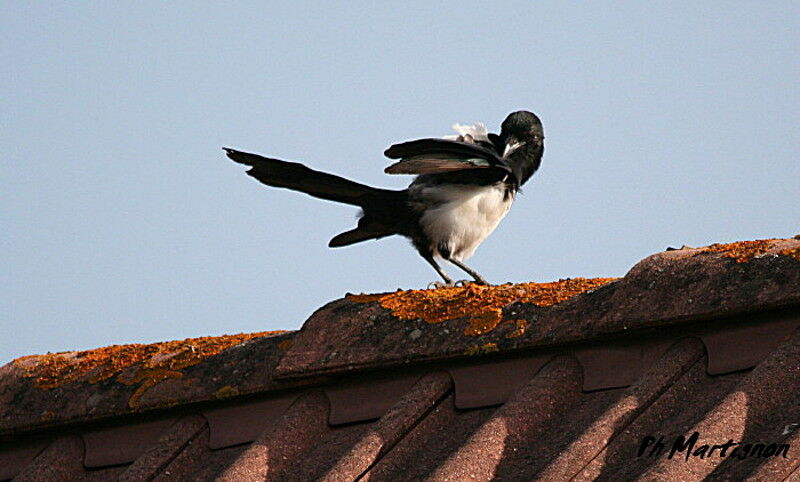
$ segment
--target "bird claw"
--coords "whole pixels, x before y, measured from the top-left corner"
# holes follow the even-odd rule
[[[462,279],[462,280],[453,281],[444,283],[444,282],[436,281],[430,282],[426,289],[434,289],[456,287],[465,287],[471,284],[484,285],[489,285],[485,281],[471,280]]]
[[[436,281],[432,281],[427,287],[427,289],[432,289],[447,288],[457,286],[457,283],[455,283],[451,281],[446,282]]]
[[[477,278],[479,279],[471,280],[460,280],[454,283],[454,286],[466,286],[470,284],[473,284],[483,286],[489,286],[491,285],[487,281],[482,278]]]

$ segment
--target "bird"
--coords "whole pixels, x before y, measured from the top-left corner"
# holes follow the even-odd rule
[[[361,207],[360,217],[356,228],[337,234],[329,242],[329,247],[340,247],[397,234],[408,238],[421,256],[445,282],[432,282],[433,287],[462,285],[472,282],[483,285],[490,284],[479,273],[464,263],[494,230],[507,213],[520,189],[540,167],[544,149],[544,131],[539,117],[532,112],[521,110],[509,114],[502,123],[499,134],[489,133],[483,124],[465,125],[453,124],[456,135],[440,138],[424,138],[391,145],[384,153],[387,158],[397,161],[384,169],[387,174],[416,175],[406,190],[395,190],[372,187],[331,174],[314,170],[302,164],[262,156],[225,147],[224,151],[231,160],[250,167],[247,174],[266,185],[298,191],[318,198]],[[473,281],[461,280],[456,282],[443,270],[437,259],[445,260],[471,276]]]

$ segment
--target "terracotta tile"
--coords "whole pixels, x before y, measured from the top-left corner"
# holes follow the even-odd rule
[[[744,242],[659,253],[642,260],[620,281],[573,279],[551,283],[453,289],[443,296],[422,292],[349,297],[321,307],[297,333],[236,335],[142,345],[129,345],[18,360],[0,368],[0,480],[226,480],[794,480],[800,469],[800,239]],[[790,445],[787,457],[678,459],[638,453],[647,436],[689,437],[696,431],[699,443],[720,444],[730,440]]]

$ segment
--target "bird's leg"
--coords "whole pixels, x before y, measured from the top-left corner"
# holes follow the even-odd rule
[[[472,276],[476,283],[484,285],[490,284],[478,273],[470,268],[460,261],[452,258],[447,258],[447,260],[461,269],[465,272]]]
[[[434,259],[432,254],[425,254],[421,253],[422,257],[428,262],[445,281],[445,286],[453,286],[453,281]],[[433,281],[432,285],[439,287],[438,283],[434,282]]]

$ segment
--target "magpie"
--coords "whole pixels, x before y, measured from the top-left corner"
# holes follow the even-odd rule
[[[446,260],[470,275],[477,284],[488,284],[482,276],[464,263],[493,231],[508,211],[517,193],[540,166],[544,148],[543,125],[536,115],[525,110],[510,113],[502,123],[500,134],[488,133],[484,125],[454,125],[455,136],[414,140],[392,145],[385,152],[386,157],[398,161],[384,169],[389,174],[417,175],[406,190],[391,190],[371,187],[341,177],[311,169],[301,164],[266,157],[223,147],[229,159],[251,167],[246,173],[264,184],[299,191],[315,197],[361,207],[362,212],[356,228],[337,235],[330,240],[329,247],[339,247],[392,235],[401,235],[409,238],[419,253],[444,280],[444,284],[434,282],[434,286],[453,286],[454,282],[436,261],[437,257]]]

